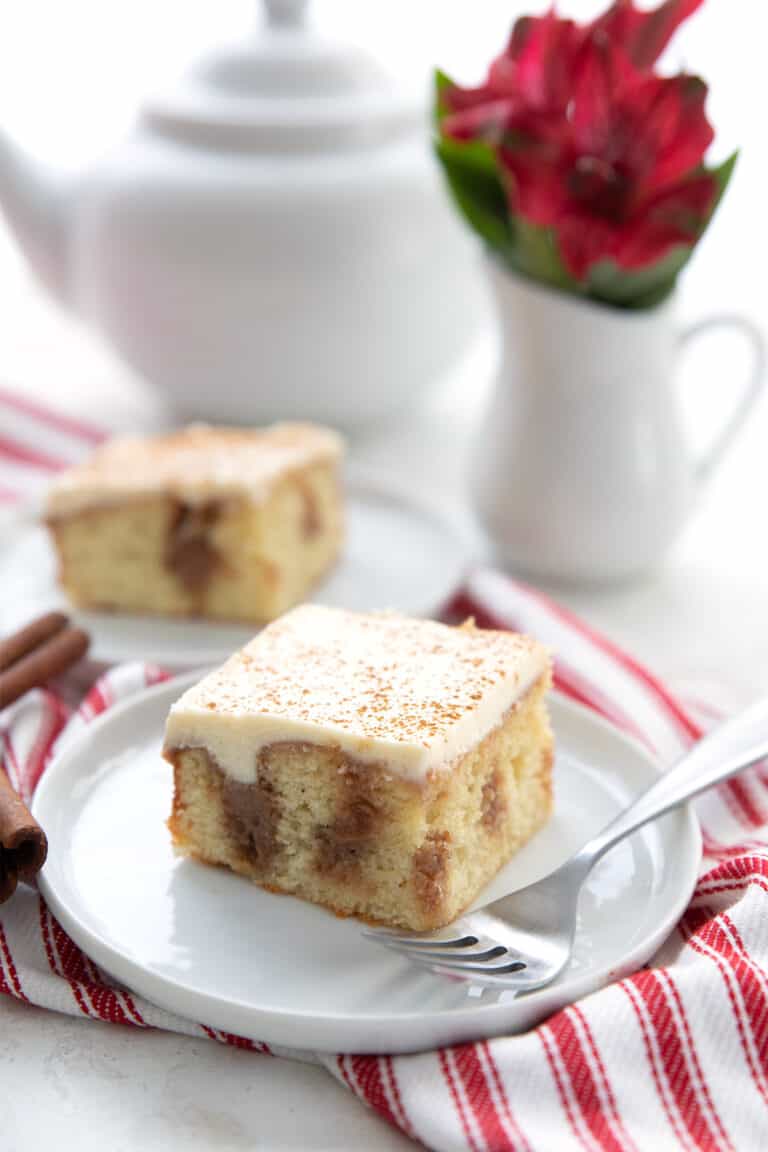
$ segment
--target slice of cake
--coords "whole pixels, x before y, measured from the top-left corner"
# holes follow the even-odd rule
[[[363,615],[305,604],[274,622],[229,661],[185,693],[172,708],[167,721],[164,755],[174,766],[174,805],[169,824],[177,850],[225,866],[271,889],[292,893],[340,912],[395,926],[429,930],[452,920],[472,902],[485,883],[545,822],[551,810],[553,744],[544,703],[551,676],[548,653],[535,641],[512,633],[478,630],[470,622],[459,628],[391,615]]]
[[[60,581],[71,602],[83,608],[263,621],[272,619],[300,600],[335,561],[343,538],[343,516],[340,477],[342,442],[333,431],[312,425],[282,424],[260,430],[197,426],[151,439],[116,439],[97,449],[87,462],[62,474],[50,492],[45,516],[58,554]]]

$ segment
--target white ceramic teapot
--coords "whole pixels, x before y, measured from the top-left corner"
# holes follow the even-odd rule
[[[171,400],[179,416],[239,422],[298,416],[351,427],[369,425],[416,404],[471,345],[483,313],[483,295],[471,244],[455,220],[430,156],[427,124],[421,102],[398,95],[379,66],[360,51],[322,39],[304,19],[304,0],[267,0],[264,28],[252,41],[212,55],[196,67],[178,91],[147,104],[132,135],[97,167],[70,180],[52,178],[0,135],[0,204],[32,266],[60,302],[101,331],[127,362]]]

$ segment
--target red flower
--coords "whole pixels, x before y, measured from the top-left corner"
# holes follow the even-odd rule
[[[534,110],[542,114],[564,115],[569,98],[568,78],[583,30],[572,21],[560,19],[551,11],[541,18],[522,17],[514,25],[507,50],[491,64],[485,84],[477,88],[452,87],[443,95],[448,112],[443,124],[443,132],[456,139],[468,139],[480,136],[491,139],[502,132],[509,119],[525,109]]]
[[[697,170],[714,134],[704,113],[705,85],[695,77],[682,75],[670,79],[630,73],[625,60],[617,62],[617,52],[596,33],[583,43],[574,64],[568,114],[552,123],[524,109],[508,119],[499,148],[500,164],[509,177],[509,196],[512,209],[534,223],[555,228],[564,262],[576,279],[582,279],[592,263],[609,257],[625,268],[639,268],[662,257],[675,245],[693,243],[710,211],[716,192],[714,178]]]
[[[595,32],[601,32],[613,44],[620,48],[635,68],[650,69],[659,57],[679,25],[699,7],[704,0],[667,0],[657,9],[646,11],[635,10],[632,0],[614,0],[612,7],[590,24],[581,27],[570,20],[557,18],[554,7],[543,17],[520,17],[514,25],[507,48],[490,66],[486,83],[477,88],[453,87],[444,95],[449,114],[446,131],[456,139],[476,137],[480,126],[488,128],[514,110],[524,107],[558,115],[565,113],[570,96],[569,79],[581,44]]]
[[[652,12],[638,12],[629,0],[617,0],[605,14],[586,27],[549,15],[517,21],[507,51],[492,64],[486,84],[475,90],[450,88],[444,97],[448,112],[442,123],[443,134],[459,140],[483,138],[494,146],[505,178],[511,209],[535,224],[554,228],[565,265],[578,280],[583,278],[592,264],[609,257],[628,270],[653,263],[678,244],[692,245],[703,227],[716,195],[715,179],[698,169],[714,134],[704,112],[706,85],[694,76],[657,77],[649,70],[679,23],[698,7],[702,0],[670,0]]]
[[[641,11],[635,9],[631,0],[616,0],[611,8],[591,24],[589,29],[605,32],[611,41],[623,49],[638,69],[650,69],[661,55],[678,26],[699,8],[703,0],[668,0],[655,10]]]

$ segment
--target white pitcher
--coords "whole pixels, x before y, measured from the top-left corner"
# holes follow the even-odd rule
[[[688,517],[701,486],[715,468],[763,387],[764,347],[759,333],[747,319],[730,315],[711,317],[681,332],[675,324],[675,296],[654,310],[619,310],[560,293],[518,278],[490,258],[488,263],[502,335],[501,361],[494,393],[476,447],[472,479],[475,504],[502,561],[514,572],[582,584],[618,581],[650,570],[663,556]],[[736,326],[753,345],[752,379],[706,457],[696,461],[687,445],[675,376],[676,358],[682,343],[715,325]]]

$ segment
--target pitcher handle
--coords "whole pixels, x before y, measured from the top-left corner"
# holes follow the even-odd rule
[[[679,338],[681,348],[704,333],[716,328],[731,328],[742,333],[752,350],[752,370],[745,390],[710,447],[697,464],[696,477],[700,485],[706,482],[721,462],[760,396],[765,385],[766,348],[763,336],[759,328],[747,317],[737,314],[721,313],[695,322],[681,331]]]

